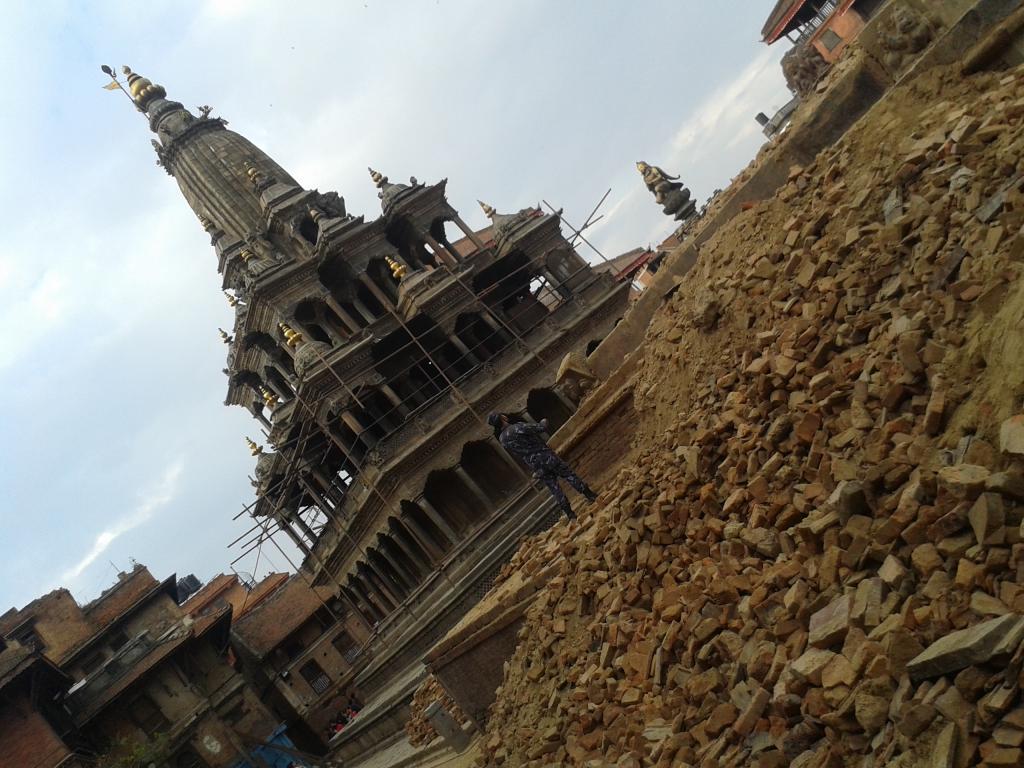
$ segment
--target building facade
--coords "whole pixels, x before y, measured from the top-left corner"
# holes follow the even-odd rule
[[[267,433],[267,447],[252,446],[257,457],[255,518],[259,524],[285,533],[302,553],[305,578],[331,595],[327,603],[336,620],[369,628],[365,641],[353,636],[360,658],[351,682],[367,697],[359,728],[350,729],[351,750],[361,749],[402,728],[401,710],[422,674],[421,656],[487,589],[522,537],[556,520],[554,506],[523,468],[499,447],[485,421],[490,410],[520,411],[528,419],[548,418],[553,432],[571,415],[577,403],[551,385],[560,360],[606,335],[625,308],[629,286],[593,272],[561,234],[559,217],[530,208],[508,216],[483,205],[491,224],[487,240],[472,230],[446,200],[446,182],[398,184],[371,170],[382,212],[371,220],[349,214],[340,195],[304,189],[271,158],[205,110],[196,117],[149,80],[127,70],[130,95],[149,121],[160,165],[170,174],[211,239],[236,321],[227,341],[228,403],[248,408]]]
[[[227,654],[232,611],[230,605],[217,607],[194,619],[178,605],[175,577],[159,582],[145,568],[139,565],[93,602],[81,607],[66,589],[57,590],[0,617],[0,636],[5,646],[0,653],[0,684],[5,690],[0,712],[0,766],[13,768],[93,765],[100,756],[117,754],[141,744],[160,744],[168,765],[177,768],[281,768],[292,761],[291,745],[278,720],[230,663]]]

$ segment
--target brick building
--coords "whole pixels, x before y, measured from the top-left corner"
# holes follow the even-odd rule
[[[51,768],[95,761],[96,756],[153,740],[158,735],[166,741],[171,764],[175,768],[277,768],[290,762],[289,752],[271,749],[271,743],[290,750],[290,743],[279,722],[227,659],[232,606],[212,607],[195,619],[178,606],[175,577],[156,581],[145,567],[137,566],[93,602],[80,606],[66,589],[59,589],[0,617],[0,634],[7,646],[0,657],[0,682],[4,687],[4,708],[0,710],[0,766]],[[21,744],[39,743],[31,761],[25,762]]]
[[[356,615],[342,609],[330,588],[310,588],[301,576],[296,575],[279,584],[256,606],[246,611],[232,628],[233,644],[242,665],[262,697],[285,717],[297,742],[301,738],[313,740],[303,743],[311,749],[325,749],[333,735],[327,730],[331,721],[353,696],[362,697],[354,682],[365,645],[372,635],[372,628]]]
[[[148,79],[127,70],[129,93],[154,133],[159,164],[172,176],[210,238],[235,317],[227,354],[228,403],[248,409],[267,433],[267,448],[256,447],[256,501],[251,510],[258,524],[287,535],[302,554],[304,576],[325,592],[335,627],[349,627],[354,645],[361,628],[371,628],[350,683],[367,699],[357,727],[347,729],[339,753],[342,758],[364,751],[401,730],[408,701],[423,672],[421,655],[480,598],[522,537],[558,519],[551,499],[494,440],[485,418],[491,410],[516,411],[559,428],[577,404],[553,383],[561,359],[606,336],[624,310],[630,286],[594,272],[561,234],[559,217],[531,208],[507,215],[483,205],[490,222],[485,237],[470,227],[446,199],[446,182],[397,184],[373,171],[382,213],[371,220],[349,214],[340,195],[304,189],[284,168],[205,109],[197,118]],[[306,676],[276,655],[281,646],[260,646],[254,657],[269,661],[268,680],[287,669],[296,697]],[[338,659],[353,652],[339,641]]]
[[[779,0],[765,24],[762,33],[764,42],[771,44],[785,36],[797,46],[806,45],[814,48],[825,61],[830,63],[839,58],[845,48],[863,30],[868,19],[872,18],[884,4],[886,0]]]

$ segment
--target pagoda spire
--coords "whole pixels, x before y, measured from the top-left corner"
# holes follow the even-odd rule
[[[150,128],[158,137],[153,142],[160,164],[177,182],[185,199],[207,229],[224,233],[232,241],[241,241],[264,229],[265,213],[259,197],[269,184],[260,183],[265,180],[300,189],[298,183],[268,155],[242,136],[227,129],[225,120],[210,116],[210,106],[198,107],[196,116],[179,102],[168,99],[166,88],[125,66],[122,70],[127,78],[127,88],[123,88],[107,67],[103,70],[113,78],[109,87],[124,89],[136,106],[148,118]]]

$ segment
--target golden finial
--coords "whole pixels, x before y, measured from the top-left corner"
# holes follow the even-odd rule
[[[238,298],[224,290],[224,294],[227,299],[229,306],[233,308],[238,306],[239,302]]]
[[[158,98],[162,98],[166,96],[166,91],[162,86],[153,84],[150,80],[135,73],[128,66],[123,66],[122,71],[126,76],[130,95],[140,109],[145,109],[149,102]]]
[[[479,205],[485,214],[488,218],[492,218],[496,215],[496,211],[493,207],[482,201],[478,200]]]
[[[273,179],[257,167],[250,161],[245,162],[246,173],[251,183],[259,189],[263,189],[271,183]]]
[[[267,407],[272,410],[278,405],[278,396],[267,387],[260,385],[260,392]]]
[[[247,263],[255,254],[248,248],[243,248],[240,252],[240,258],[242,259],[243,263]]]
[[[396,260],[389,256],[386,256],[385,259],[390,269],[395,280],[400,282],[408,272],[407,267]]]
[[[218,328],[219,333],[222,340],[225,344],[229,344],[233,341],[233,337],[226,332],[223,328]]]
[[[285,338],[287,345],[293,347],[297,347],[303,340],[303,335],[298,331],[292,328],[282,321],[279,325],[279,327]]]
[[[246,435],[245,440],[248,445],[250,452],[252,456],[257,456],[263,453],[263,448],[250,438]]]
[[[372,179],[377,187],[379,188],[388,182],[388,178],[372,168],[368,167],[368,170]]]

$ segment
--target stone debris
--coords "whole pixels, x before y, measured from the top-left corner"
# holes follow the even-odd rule
[[[1020,403],[1024,388],[1023,194],[1015,180],[1024,169],[1024,69],[962,80],[941,69],[902,88],[833,147],[793,174],[776,198],[740,215],[715,234],[649,328],[633,398],[639,421],[634,456],[577,522],[525,542],[503,574],[549,570],[526,618],[488,719],[479,766],[635,768],[642,766],[893,766],[1024,765],[1024,542],[1024,489]]]
[[[419,686],[413,696],[410,717],[406,724],[405,729],[410,744],[415,747],[427,744],[439,736],[425,714],[426,708],[436,701],[440,701],[443,709],[447,711],[460,726],[468,722],[468,718],[451,698],[433,675],[429,675]]]

